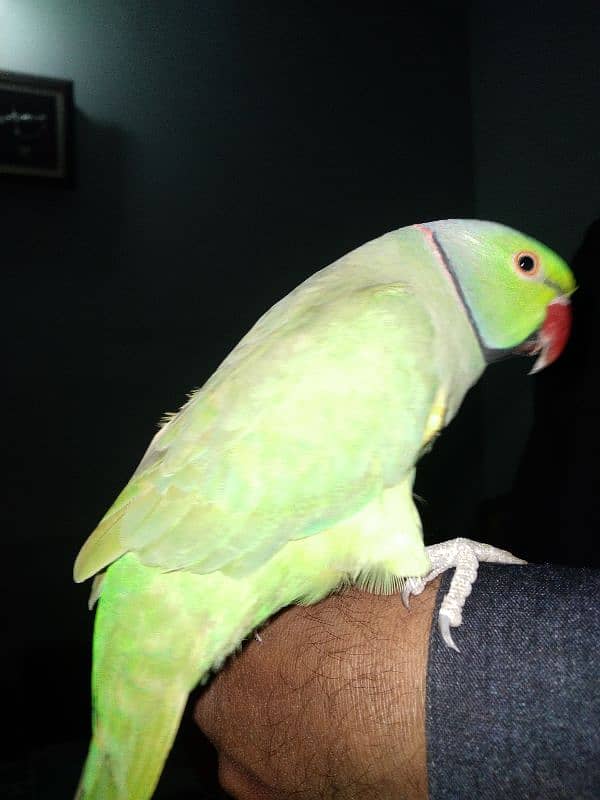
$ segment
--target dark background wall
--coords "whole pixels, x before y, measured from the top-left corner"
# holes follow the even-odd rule
[[[487,371],[482,387],[484,504],[479,509],[480,522],[490,529],[488,538],[518,550],[527,558],[574,564],[600,563],[597,538],[600,521],[598,464],[600,441],[597,431],[600,405],[595,391],[598,355],[593,353],[600,290],[597,277],[600,260],[600,233],[597,221],[600,217],[600,63],[600,3],[584,0],[569,3],[475,0],[470,12],[471,84],[473,126],[475,205],[478,217],[495,219],[525,230],[551,246],[572,262],[581,289],[573,297],[575,328],[563,360],[534,379],[524,379],[527,361],[510,360]]]
[[[22,0],[0,4],[0,68],[74,80],[77,112],[78,184],[73,191],[0,184],[5,341],[10,344],[6,370],[5,464],[8,495],[4,523],[6,641],[1,680],[10,703],[11,748],[6,754],[18,774],[26,754],[37,753],[38,773],[48,778],[47,764],[66,759],[61,742],[83,741],[88,729],[88,681],[91,620],[86,608],[87,588],[71,584],[71,563],[80,545],[128,478],[164,411],[178,408],[188,390],[204,381],[260,313],[309,274],[350,249],[389,229],[420,220],[467,216],[499,219],[534,234],[571,258],[599,212],[598,13],[596,1],[556,4],[516,4],[427,2],[386,13],[312,3],[173,2]],[[464,411],[423,464],[417,491],[428,499],[423,511],[430,541],[466,533],[509,545],[532,558],[593,564],[595,548],[573,546],[568,503],[575,502],[585,535],[591,538],[593,515],[588,429],[598,412],[580,378],[592,367],[585,326],[576,333],[559,378],[525,379],[526,363],[498,364],[467,400]],[[590,244],[581,259],[582,308],[592,317],[597,296]],[[546,514],[543,528],[533,510],[551,508],[563,496],[564,515]],[[580,476],[588,477],[587,494],[574,500]],[[57,783],[76,780],[78,762]],[[565,444],[576,429],[579,445]],[[540,473],[540,457],[551,474]]]

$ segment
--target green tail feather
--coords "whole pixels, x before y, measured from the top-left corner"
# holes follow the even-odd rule
[[[164,694],[149,699],[153,708],[140,708],[136,719],[132,720],[126,749],[121,749],[107,744],[108,738],[103,735],[102,729],[98,726],[93,738],[76,795],[74,800],[146,800],[152,796],[173,743],[187,699],[188,690],[176,692],[166,690]]]
[[[126,555],[110,567],[103,581],[95,625],[92,687],[94,714],[92,741],[75,800],[148,800],[152,795],[174,740],[189,693],[214,662],[222,658],[221,647],[231,647],[226,640],[226,629],[240,627],[233,615],[222,628],[219,642],[210,639],[202,630],[206,625],[208,593],[202,576],[179,573],[165,573],[143,566],[134,556]],[[240,635],[236,629],[231,638],[239,640]]]

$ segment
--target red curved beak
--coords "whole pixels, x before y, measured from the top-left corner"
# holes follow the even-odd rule
[[[572,313],[569,299],[561,295],[548,305],[545,320],[534,338],[520,348],[519,351],[528,355],[539,354],[529,374],[535,374],[556,360],[565,348],[570,333],[572,320]]]

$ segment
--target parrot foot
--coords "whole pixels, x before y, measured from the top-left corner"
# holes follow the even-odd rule
[[[452,540],[429,546],[426,550],[431,564],[431,571],[422,578],[406,578],[402,592],[402,601],[408,608],[410,595],[419,595],[428,583],[449,568],[456,568],[448,591],[441,604],[438,617],[439,629],[446,646],[459,651],[451,636],[450,627],[459,627],[462,622],[462,609],[477,577],[479,561],[502,564],[526,564],[527,562],[503,550],[465,538],[457,538]]]

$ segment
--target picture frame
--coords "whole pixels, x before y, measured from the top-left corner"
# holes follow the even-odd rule
[[[73,151],[73,81],[56,79],[0,70],[0,180],[6,180],[69,187],[73,186],[74,176]]]

